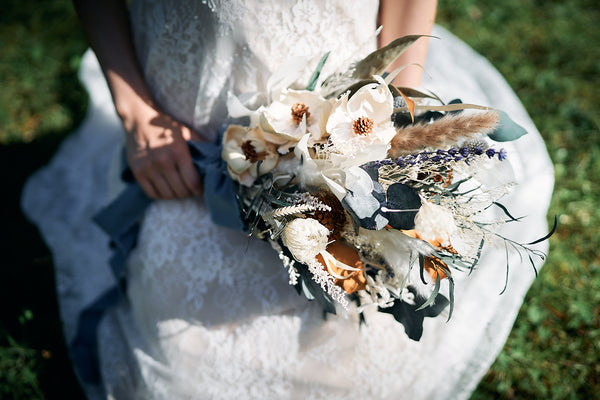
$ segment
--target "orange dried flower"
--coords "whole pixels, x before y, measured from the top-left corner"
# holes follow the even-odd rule
[[[434,256],[424,257],[424,267],[434,282],[439,274],[441,280],[442,279],[446,278],[449,272],[448,266],[440,259]],[[440,238],[435,239],[426,241],[436,248],[446,250],[454,254],[459,254],[451,245],[443,246],[444,239]],[[412,229],[413,230],[402,230],[403,233],[409,236],[417,239],[424,240],[420,234],[416,230]]]
[[[364,273],[363,264],[357,251],[353,248],[347,246],[338,241],[330,243],[327,247],[327,251],[337,260],[349,266],[360,269],[360,271],[349,271],[341,268],[333,267],[334,272],[347,278],[343,279],[336,279],[335,284],[343,288],[346,293],[350,294],[356,291],[365,289],[366,285],[366,280]],[[325,261],[321,255],[317,255],[317,260],[322,264],[325,270]]]

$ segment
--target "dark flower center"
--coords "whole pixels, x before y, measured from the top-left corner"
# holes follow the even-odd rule
[[[355,134],[364,136],[369,134],[373,132],[374,121],[372,119],[365,117],[361,117],[359,118],[353,122],[353,130]]]
[[[292,119],[296,124],[300,124],[304,116],[305,115],[306,115],[306,119],[307,121],[310,116],[309,108],[306,104],[298,102],[294,104],[291,108],[291,113]]]
[[[253,163],[257,161],[258,161],[258,155],[255,148],[252,144],[250,140],[246,140],[248,141],[243,142],[241,146],[241,148],[247,160],[249,160]]]

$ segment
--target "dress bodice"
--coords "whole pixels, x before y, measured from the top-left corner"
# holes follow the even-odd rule
[[[159,104],[170,114],[208,136],[212,136],[226,116],[225,102],[229,91],[237,94],[265,91],[268,80],[272,73],[288,63],[303,66],[300,76],[308,79],[319,60],[326,52],[332,52],[324,69],[324,76],[345,64],[363,57],[376,47],[375,28],[378,0],[234,0],[230,1],[214,0],[201,1],[197,0],[133,0],[130,8],[136,49],[145,77]]]

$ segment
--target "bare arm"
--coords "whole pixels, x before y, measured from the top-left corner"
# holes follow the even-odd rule
[[[106,77],[115,105],[116,110],[121,119],[127,133],[126,141],[127,159],[134,175],[144,190],[150,197],[161,198],[180,198],[198,195],[201,191],[200,177],[194,167],[185,140],[200,139],[199,135],[161,111],[154,102],[151,94],[144,80],[134,50],[125,0],[74,0],[74,4],[85,31]]]
[[[434,23],[437,6],[437,0],[380,0],[379,23],[383,28],[379,38],[379,48],[399,37],[416,34],[430,34]],[[424,65],[429,39],[423,38],[418,40],[407,50],[402,54],[390,69],[390,71],[401,66],[415,63]],[[417,87],[421,84],[422,71],[421,67],[412,65],[402,70],[393,83],[400,86]]]

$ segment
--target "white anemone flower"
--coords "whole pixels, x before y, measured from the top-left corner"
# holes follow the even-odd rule
[[[332,104],[313,91],[288,89],[281,92],[277,99],[267,106],[263,111],[263,115],[270,129],[265,138],[279,145],[279,151],[283,153],[296,144],[305,134],[310,133],[310,145],[322,139],[326,132],[325,128]]]
[[[330,134],[329,140],[332,145],[332,158],[343,166],[358,165],[386,157],[389,145],[396,133],[391,118],[393,111],[393,97],[387,85],[381,77],[375,76],[377,82],[365,85],[359,89],[351,96],[344,94],[336,103],[326,125],[326,130]]]
[[[246,186],[251,186],[257,177],[270,172],[277,164],[279,157],[274,145],[265,141],[262,131],[258,128],[252,128],[236,125],[230,125],[224,133],[223,142],[222,157],[227,162],[229,175],[235,180]]]

